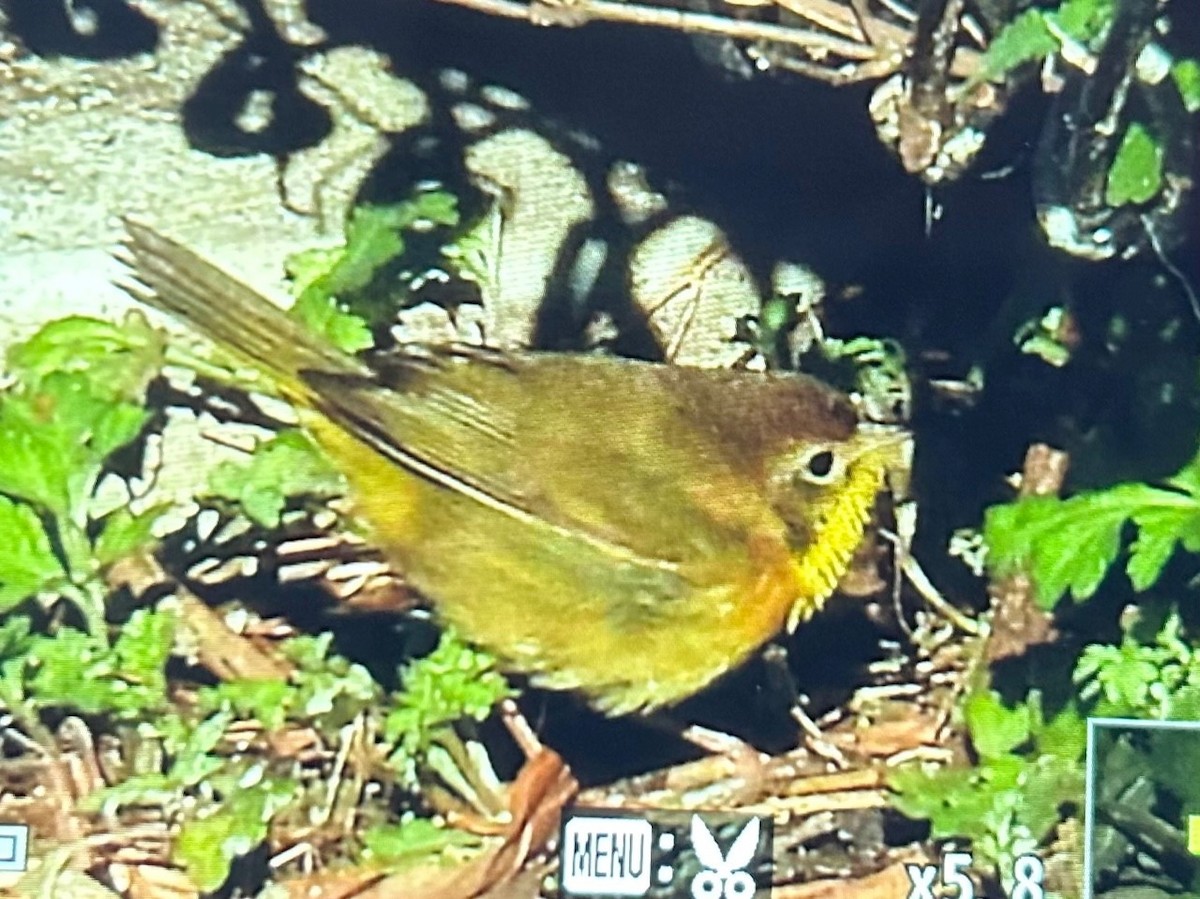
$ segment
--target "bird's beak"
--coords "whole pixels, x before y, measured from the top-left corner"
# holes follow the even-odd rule
[[[855,460],[870,456],[877,458],[883,466],[884,474],[890,490],[898,501],[907,498],[910,484],[914,449],[913,435],[908,429],[871,423],[863,423],[858,426],[854,441]]]

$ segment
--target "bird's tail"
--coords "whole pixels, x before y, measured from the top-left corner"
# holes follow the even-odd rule
[[[125,219],[127,231],[120,260],[131,268],[133,277],[120,285],[138,300],[167,313],[194,328],[224,350],[231,351],[275,382],[281,393],[297,402],[312,401],[306,373],[361,375],[367,370],[358,360],[315,337],[271,301],[179,243],[164,236],[140,221]]]

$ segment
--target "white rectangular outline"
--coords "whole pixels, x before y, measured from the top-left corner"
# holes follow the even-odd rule
[[[653,854],[653,826],[648,817],[629,815],[606,815],[593,813],[573,814],[562,823],[560,857],[566,857],[569,834],[580,828],[590,829],[585,823],[594,827],[605,825],[627,831],[632,837],[635,831],[645,831],[640,836],[644,847],[646,869],[644,873],[644,882],[616,884],[611,883],[613,878],[598,878],[591,876],[571,877],[570,884],[560,859],[560,892],[577,895],[620,896],[635,897],[646,896],[653,884],[651,867]]]
[[[2,823],[0,827],[0,839],[11,838],[14,842],[14,857],[12,861],[0,859],[0,873],[22,872],[27,871],[29,839],[29,826],[22,824]]]
[[[1200,721],[1193,721],[1108,718],[1087,718],[1085,789],[1085,818],[1082,899],[1093,899],[1092,846],[1094,826],[1095,802],[1094,798],[1096,761],[1095,754],[1096,733],[1101,727],[1136,729],[1193,730],[1200,732]]]

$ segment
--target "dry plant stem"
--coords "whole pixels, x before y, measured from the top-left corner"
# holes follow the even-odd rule
[[[869,60],[876,56],[874,48],[858,42],[818,32],[764,23],[734,20],[708,14],[614,2],[610,0],[580,0],[577,7],[584,21],[605,21],[666,28],[692,34],[699,34],[751,41],[765,41],[832,52],[848,59]],[[499,17],[534,21],[538,15],[534,5],[513,0],[435,0],[461,6]]]
[[[1037,606],[1032,581],[1028,574],[1018,573],[992,583],[989,590],[994,608],[991,633],[987,641],[986,659],[990,662],[1021,654],[1030,646],[1053,639],[1054,628],[1051,616]],[[1029,447],[1024,461],[1019,497],[1054,496],[1061,489],[1069,463],[1068,455],[1045,444],[1034,444]]]
[[[543,745],[514,700],[505,698],[500,704],[500,711],[503,722],[513,738],[528,760],[532,758],[543,750]]]
[[[246,679],[265,680],[285,680],[292,673],[290,665],[256,647],[250,640],[232,632],[219,614],[181,584],[175,584],[174,591],[181,614],[181,624],[192,632],[197,644],[200,661],[222,680]],[[147,552],[122,560],[111,568],[108,578],[113,587],[126,586],[137,596],[172,580],[156,559]]]
[[[818,726],[806,712],[797,704],[791,709],[791,715],[805,734],[804,744],[816,754],[841,768],[846,767],[848,763],[846,757],[837,747],[825,740],[824,736]]]
[[[799,60],[789,67],[815,78],[840,83],[885,76],[895,71],[911,38],[910,33],[902,27],[876,17],[865,19],[859,13],[831,0],[775,0],[781,7],[827,31],[732,19],[710,14],[603,0],[575,0],[570,5],[572,18],[553,20],[539,14],[539,0],[529,3],[516,0],[435,0],[505,18],[520,19],[543,25],[550,21],[569,27],[589,21],[605,21],[664,28],[688,33],[801,47],[815,54],[832,54],[844,60],[865,63],[863,67],[848,74],[816,63],[806,66]],[[978,51],[962,48],[955,53],[950,71],[955,77],[966,78],[978,72],[981,56]],[[864,31],[869,32],[869,39],[861,39]]]

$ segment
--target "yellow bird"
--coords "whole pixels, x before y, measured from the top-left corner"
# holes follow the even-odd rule
[[[179,319],[264,372],[301,412],[301,423],[345,475],[356,512],[372,530],[378,546],[448,624],[541,686],[578,690],[609,715],[653,709],[685,699],[746,659],[775,634],[811,617],[833,592],[864,532],[886,471],[900,464],[908,435],[861,426],[849,398],[816,380],[795,374],[701,369],[587,355],[426,349],[364,360],[327,346],[258,293],[144,224],[128,222],[127,261],[140,283],[124,285],[139,299]]]

